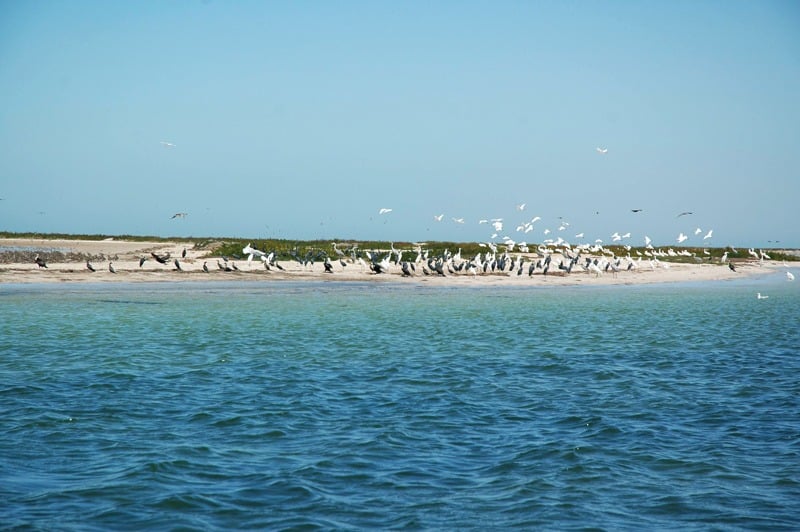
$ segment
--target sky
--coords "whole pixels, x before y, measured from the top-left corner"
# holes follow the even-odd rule
[[[680,232],[690,237],[681,246],[800,247],[800,229],[795,219],[800,195],[800,3],[790,1],[439,1],[435,2],[197,1],[143,2],[0,0],[0,231],[86,234],[397,241],[528,242],[561,239],[571,243],[612,242],[612,234],[632,234],[621,242],[641,247],[646,235],[658,246],[676,246]]]

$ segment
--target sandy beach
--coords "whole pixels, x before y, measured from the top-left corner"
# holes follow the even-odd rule
[[[487,285],[617,285],[698,281],[723,281],[747,275],[766,274],[783,265],[776,261],[745,261],[736,263],[736,272],[717,262],[691,264],[659,261],[655,267],[647,259],[639,261],[634,269],[615,272],[609,270],[601,273],[589,272],[577,267],[568,275],[554,268],[546,276],[540,271],[528,276],[527,265],[520,276],[516,271],[479,273],[475,275],[463,272],[443,275],[424,275],[422,264],[418,264],[412,276],[403,276],[400,266],[392,264],[388,273],[377,274],[356,263],[349,262],[343,267],[338,260],[333,261],[333,273],[326,273],[321,261],[305,267],[292,259],[279,261],[283,271],[273,267],[268,271],[257,257],[250,262],[245,259],[229,260],[228,265],[232,271],[226,271],[217,266],[226,262],[220,257],[210,256],[207,249],[195,249],[193,242],[171,241],[150,242],[117,240],[25,239],[0,239],[0,283],[148,282],[215,281],[270,281],[293,280],[363,281],[445,284],[466,286]],[[48,260],[46,268],[38,266],[32,259],[38,254],[44,257],[55,256],[59,260]],[[151,253],[171,256],[165,265],[154,260]],[[90,271],[86,264],[87,257],[96,271]],[[176,258],[180,261],[181,271],[173,263]],[[143,265],[139,264],[142,257],[147,258]],[[113,266],[115,273],[110,272],[109,263]],[[204,262],[210,271],[203,271]],[[20,257],[29,257],[23,262]]]

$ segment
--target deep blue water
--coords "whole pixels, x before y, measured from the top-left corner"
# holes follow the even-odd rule
[[[0,285],[0,528],[108,530],[175,529],[476,529],[499,528],[572,529],[793,530],[800,528],[800,286],[777,274],[728,282],[649,286],[512,288],[442,288],[400,284],[283,282],[107,285]],[[771,297],[757,301],[757,290]]]

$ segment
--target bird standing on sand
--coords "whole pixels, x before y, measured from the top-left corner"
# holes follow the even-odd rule
[[[183,271],[179,261],[177,260],[179,259],[175,259],[174,262],[175,267],[177,271]]]
[[[91,263],[90,263],[88,259],[86,262],[86,268],[91,272],[95,272],[96,270]]]
[[[109,262],[108,266],[109,272],[115,274],[117,273],[114,267],[112,262]]]
[[[48,268],[46,262],[41,258],[37,255],[34,260],[34,261],[40,269],[43,268],[47,269]]]
[[[209,269],[207,265],[207,262],[204,262],[202,268],[205,273],[209,273]]]
[[[736,270],[736,269],[732,262],[729,262],[728,265],[730,270],[735,272]]]

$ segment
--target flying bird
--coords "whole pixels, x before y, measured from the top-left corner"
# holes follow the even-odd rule
[[[690,211],[685,211],[680,213],[675,217],[681,217],[687,215],[691,215],[694,213]]]
[[[704,240],[711,238],[713,233],[713,229],[712,229],[707,232],[707,234],[703,237],[703,241]]]
[[[767,299],[770,297],[767,295],[762,295],[759,291],[757,294],[757,299],[761,300],[762,299]]]
[[[161,145],[166,148],[173,148],[177,146],[173,143],[165,141],[160,141]]]
[[[379,215],[387,214],[388,213],[392,212],[393,209],[389,208],[381,208],[379,211]]]
[[[680,243],[681,243],[688,239],[688,236],[684,234],[681,232],[677,238],[677,242]]]
[[[523,211],[525,209],[526,205],[526,203],[520,203],[522,204],[518,204],[516,208],[518,209],[516,210]]]
[[[608,149],[607,148],[597,147],[596,149],[597,153],[598,153],[602,155],[606,154],[608,151]]]
[[[440,222],[442,221],[444,214],[440,214],[438,215],[434,215],[434,217],[435,221]]]
[[[170,219],[180,218],[184,218],[189,215],[185,212],[178,212],[180,213],[176,213],[170,217],[172,218]]]
[[[639,209],[641,208],[637,209],[631,209],[631,212],[635,213],[642,212],[643,209]]]

